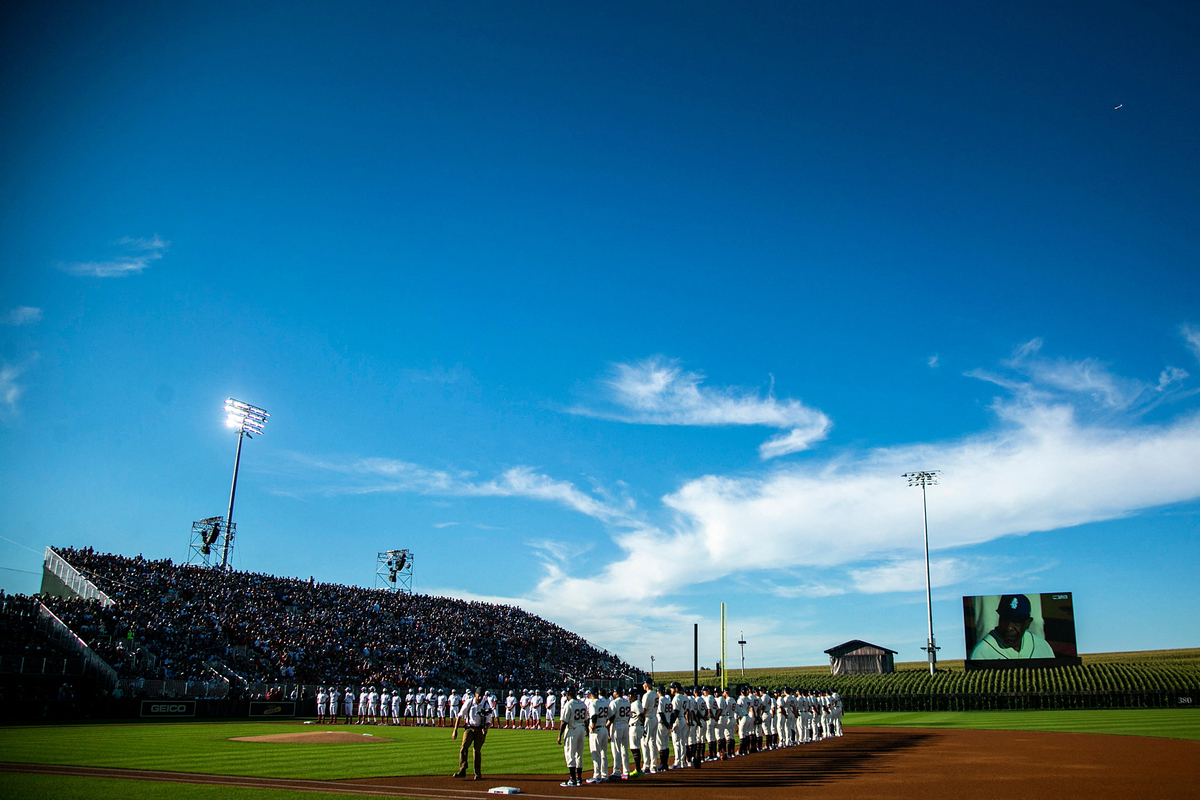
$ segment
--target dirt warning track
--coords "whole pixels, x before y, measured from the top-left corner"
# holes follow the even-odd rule
[[[579,797],[591,800],[690,800],[698,797],[727,800],[793,800],[811,790],[822,800],[877,798],[891,800],[974,800],[1013,797],[1028,800],[1043,798],[1195,798],[1200,796],[1200,742],[1143,737],[1039,732],[879,728],[853,728],[842,738],[669,773],[572,789],[558,786],[564,775],[487,775],[479,782],[437,776],[320,781],[25,764],[0,764],[3,771],[325,792],[438,800],[480,800],[491,786],[518,786],[527,796],[541,800]]]

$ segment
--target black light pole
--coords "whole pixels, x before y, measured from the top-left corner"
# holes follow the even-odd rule
[[[741,650],[741,676],[744,681],[745,678],[744,653],[744,648],[747,643],[744,637],[744,632],[740,632],[740,637],[738,643]]]
[[[906,473],[901,477],[908,479],[910,487],[920,486],[922,492],[924,531],[925,574],[927,601],[928,635],[926,647],[921,648],[927,652],[930,674],[935,674],[938,648],[935,643],[932,614],[930,567],[928,525],[926,494],[926,486],[938,485],[938,477],[941,473],[937,470]]]
[[[235,457],[235,462],[226,522],[226,534],[223,549],[221,570],[228,569],[233,527],[233,512],[243,439],[263,434],[266,420],[270,415],[264,410],[228,397],[225,404],[227,414],[226,423],[230,428],[237,428],[239,433]]]

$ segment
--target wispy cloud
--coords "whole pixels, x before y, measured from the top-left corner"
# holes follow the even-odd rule
[[[762,458],[767,459],[807,449],[827,436],[832,423],[825,414],[794,399],[778,401],[770,390],[764,397],[760,392],[736,387],[715,388],[703,385],[704,374],[684,370],[677,361],[658,356],[638,362],[615,364],[611,375],[603,381],[612,408],[575,407],[572,413],[636,424],[693,426],[762,426],[788,430],[764,443],[758,448]]]
[[[154,262],[162,258],[171,243],[155,235],[148,239],[142,238],[124,237],[116,242],[126,253],[104,261],[73,262],[61,264],[60,269],[69,274],[79,276],[102,277],[121,277],[141,273]]]
[[[931,368],[935,368],[939,367],[939,354],[934,354],[927,359],[927,365]]]
[[[341,480],[325,483],[314,491],[329,495],[364,494],[407,492],[421,494],[468,497],[522,497],[557,504],[618,527],[638,524],[634,504],[628,500],[618,502],[586,493],[568,481],[555,480],[528,466],[513,467],[489,480],[479,480],[472,472],[430,469],[410,462],[376,457],[345,461],[313,458],[298,454],[291,454],[297,464],[322,473],[340,476]],[[476,525],[484,530],[488,526]]]
[[[43,313],[41,308],[25,306],[18,306],[0,315],[0,324],[11,326],[19,326],[36,323],[42,319]]]
[[[1046,404],[1059,400],[1068,401],[1079,411],[1100,411],[1111,415],[1144,413],[1164,402],[1192,394],[1183,390],[1182,383],[1189,375],[1185,370],[1170,366],[1163,369],[1156,384],[1115,374],[1108,363],[1095,358],[1077,359],[1044,356],[1041,351],[1044,345],[1043,339],[1035,338],[1015,348],[1012,356],[1001,363],[1002,371],[975,369],[965,374],[1003,387],[1025,401]]]
[[[433,527],[439,529],[455,526],[461,524],[457,522],[441,522],[439,523],[433,523]]]
[[[1180,326],[1180,333],[1184,338],[1187,344],[1197,359],[1200,360],[1200,328],[1189,324],[1184,324]]]
[[[21,377],[37,360],[39,355],[35,352],[23,361],[15,363],[6,361],[0,361],[0,419],[7,423],[12,421],[21,415],[19,401],[24,392],[24,386],[18,381]]]

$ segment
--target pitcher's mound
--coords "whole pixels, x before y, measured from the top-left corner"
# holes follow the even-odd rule
[[[347,732],[316,731],[294,733],[239,737],[231,737],[231,741],[278,743],[348,743],[355,744],[392,742],[391,738]]]

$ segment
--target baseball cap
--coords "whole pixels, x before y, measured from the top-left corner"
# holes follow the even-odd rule
[[[1024,620],[1031,618],[1031,605],[1027,595],[1003,595],[998,606],[997,611],[1001,618]]]

